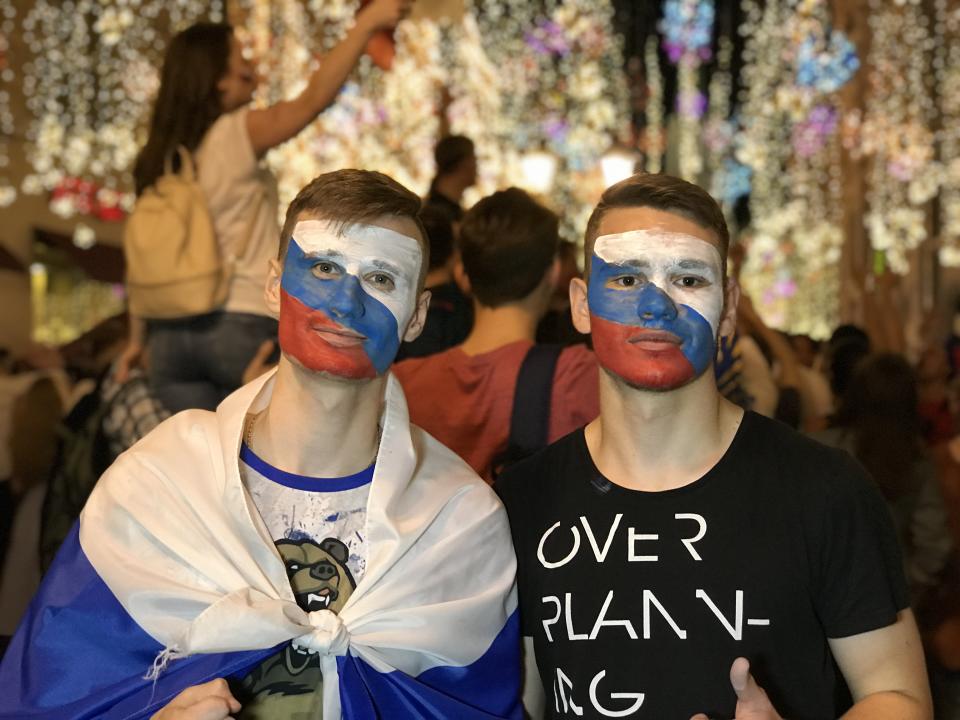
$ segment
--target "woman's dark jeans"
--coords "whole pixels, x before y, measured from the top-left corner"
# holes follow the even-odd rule
[[[149,357],[149,373],[151,389],[166,408],[175,413],[188,408],[215,409],[225,397],[242,384],[242,374],[264,340],[277,340],[277,320],[266,316],[222,311],[200,316],[171,320],[147,320],[147,350]]]

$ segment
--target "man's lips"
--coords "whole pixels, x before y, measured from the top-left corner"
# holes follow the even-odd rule
[[[321,335],[324,340],[329,344],[337,347],[351,347],[362,345],[367,339],[365,336],[350,329],[332,322],[329,319],[325,318],[311,318],[309,325],[311,330]]]
[[[627,341],[631,344],[650,349],[664,349],[664,347],[669,345],[678,346],[682,345],[682,339],[675,334],[668,331],[643,328],[639,328],[628,336]]]

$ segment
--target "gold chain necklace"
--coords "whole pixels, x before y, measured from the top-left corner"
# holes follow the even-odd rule
[[[243,442],[250,451],[257,454],[253,447],[253,438],[254,426],[264,411],[255,413],[251,413],[246,416],[244,424],[243,437]],[[373,456],[369,464],[373,464],[376,460],[379,450],[380,444],[382,437],[382,427],[378,422],[377,429],[377,434]]]

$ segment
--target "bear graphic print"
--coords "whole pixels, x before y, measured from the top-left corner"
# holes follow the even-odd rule
[[[366,561],[364,537],[367,499],[374,466],[351,476],[336,478],[312,478],[285,472],[266,463],[245,444],[241,448],[241,476],[276,545],[298,605],[307,612],[328,611],[339,613],[347,603],[365,569]],[[323,680],[319,655],[290,642],[242,677],[232,679],[231,688],[243,707],[237,717],[243,720],[282,718],[296,720],[321,717]]]

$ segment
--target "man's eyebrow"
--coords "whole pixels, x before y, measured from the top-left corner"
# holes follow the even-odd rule
[[[627,259],[613,263],[616,267],[624,267],[640,269],[643,270],[648,269],[652,266],[649,261],[641,258],[630,258],[632,259]]]
[[[686,270],[707,270],[712,271],[715,269],[712,263],[695,259],[681,259],[677,264],[678,268]]]
[[[400,269],[395,265],[385,260],[373,259],[370,264],[374,267],[380,269],[389,271],[399,276],[401,273]]]
[[[324,250],[313,250],[304,252],[304,256],[308,258],[319,258],[319,257],[331,259],[342,259],[345,257],[342,252],[334,249],[328,249]]]

